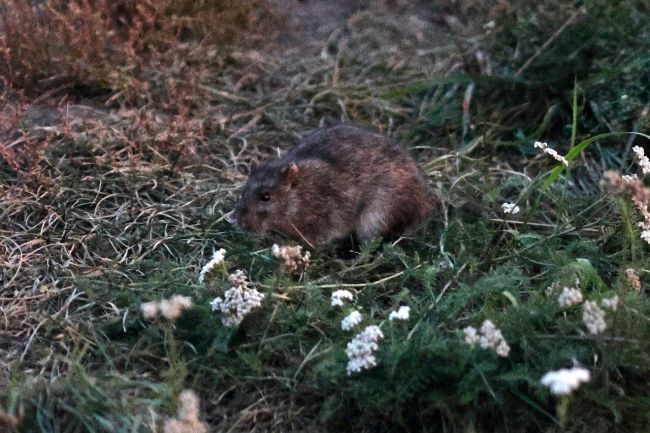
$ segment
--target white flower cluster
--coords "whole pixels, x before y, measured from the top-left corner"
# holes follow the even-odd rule
[[[645,175],[650,173],[650,159],[646,156],[643,148],[639,146],[636,146],[632,149],[635,154],[640,168],[641,168],[643,174]]]
[[[542,377],[541,382],[545,386],[549,387],[551,392],[556,395],[567,395],[569,394],[579,387],[582,382],[588,382],[590,379],[590,373],[587,369],[575,367],[570,369],[562,369],[555,371],[551,371],[547,373]]]
[[[636,270],[633,268],[629,268],[625,271],[628,281],[634,290],[635,289],[637,293],[639,293],[641,289],[641,282]]]
[[[166,319],[174,321],[179,317],[185,309],[189,309],[192,305],[192,301],[190,297],[179,295],[173,295],[172,297],[156,302],[148,302],[140,304],[140,309],[143,316],[146,320],[154,320],[159,314],[166,318]]]
[[[510,214],[514,215],[520,212],[520,207],[513,203],[508,203],[506,202],[501,205],[502,212],[505,214]]]
[[[229,281],[234,285],[225,292],[223,301],[220,297],[215,298],[210,304],[213,311],[219,311],[221,314],[221,319],[224,326],[233,327],[239,325],[242,321],[252,310],[261,306],[261,302],[265,295],[253,288],[249,288],[245,273],[241,270],[238,270],[229,276]]]
[[[205,280],[205,276],[210,272],[217,266],[223,263],[225,256],[226,250],[222,248],[213,253],[211,260],[206,263],[201,270],[199,276],[199,283],[203,284]]]
[[[377,342],[384,337],[381,330],[378,326],[372,325],[365,328],[362,332],[358,334],[347,344],[346,353],[348,360],[347,371],[348,375],[359,372],[364,369],[368,369],[372,367],[376,366],[377,362],[374,353],[378,348]]]
[[[570,307],[582,303],[584,299],[582,293],[578,287],[564,287],[562,292],[558,298],[558,302],[561,307]]]
[[[362,321],[362,316],[360,312],[354,310],[347,316],[341,321],[341,326],[342,330],[347,331],[352,329]]]
[[[396,320],[408,320],[410,316],[410,307],[406,306],[400,306],[400,308],[396,311],[392,311],[389,316],[389,320],[391,321]]]
[[[638,178],[636,174],[632,174],[634,175],[622,175],[621,177],[624,182],[628,183],[632,183],[638,180]]]
[[[353,295],[350,291],[346,290],[335,290],[331,295],[331,306],[343,306],[345,300],[349,301],[353,301]]]
[[[553,149],[549,148],[548,147],[547,143],[543,142],[535,142],[534,145],[535,148],[539,148],[545,153],[549,155],[564,165],[568,167],[568,161],[562,156],[558,154],[558,152]]]
[[[271,249],[273,256],[281,260],[280,262],[281,268],[291,275],[299,270],[304,269],[309,265],[311,255],[309,251],[302,254],[302,246],[296,246],[292,247],[288,246],[278,246],[277,244],[273,244]]]
[[[510,348],[503,336],[501,331],[489,320],[485,320],[481,326],[480,333],[474,328],[470,326],[463,329],[466,343],[473,347],[478,343],[482,348],[494,350],[496,354],[503,357],[508,357],[510,350]]]
[[[183,390],[179,396],[179,407],[176,417],[167,419],[163,427],[163,433],[206,433],[209,427],[199,419],[199,410],[200,402],[198,396],[191,390]]]
[[[619,302],[619,298],[618,295],[614,295],[614,296],[610,298],[606,298],[602,299],[602,305],[603,307],[612,311],[616,311],[618,307]]]
[[[596,302],[590,301],[586,301],[583,305],[583,321],[585,325],[588,329],[591,334],[600,334],[606,329],[607,325],[605,319],[605,312],[598,306]]]

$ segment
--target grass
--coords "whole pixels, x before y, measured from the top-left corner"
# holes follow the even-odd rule
[[[281,12],[263,4],[224,10],[222,2],[166,2],[149,11],[162,25],[136,35],[151,47],[138,52],[131,37],[119,42],[100,32],[85,35],[104,39],[97,46],[83,41],[83,31],[64,40],[69,57],[32,55],[6,62],[0,97],[0,267],[4,290],[0,294],[0,428],[23,432],[160,432],[164,419],[175,415],[180,391],[193,388],[202,400],[202,417],[214,431],[469,431],[638,432],[649,426],[650,320],[648,245],[640,237],[638,212],[626,196],[608,193],[600,184],[605,169],[633,174],[632,145],[647,146],[648,44],[647,7],[642,1],[585,1],[586,14],[565,2],[550,0],[536,4],[514,0],[494,6],[481,2],[454,2],[441,6],[379,4],[349,11],[345,33],[333,30],[342,23],[332,16],[316,15],[328,31],[299,30]],[[297,276],[284,273],[269,249],[274,242],[291,243],[279,236],[257,237],[232,228],[225,220],[251,161],[272,157],[308,129],[342,120],[376,127],[406,144],[441,193],[444,208],[417,233],[391,243],[376,241],[351,258],[341,258],[333,245],[313,251],[310,266]],[[385,336],[379,344],[377,367],[348,377],[345,347],[355,333],[342,331],[339,323],[353,305],[363,313],[363,325],[380,324]],[[237,328],[224,327],[208,303],[230,287],[227,275],[242,268],[266,300]],[[1,8],[3,60],[18,47],[36,49],[36,35],[60,30],[61,22],[36,15],[32,34],[16,20],[35,11],[15,2]],[[584,326],[581,306],[559,307],[556,292],[577,281],[586,301],[620,296],[619,309],[606,312],[607,330],[594,336]],[[544,373],[578,363],[591,371],[591,379],[569,398],[556,398],[539,382]],[[511,349],[508,358],[465,343],[462,329],[488,319],[500,327]],[[195,305],[175,321],[142,319],[139,304],[176,294],[191,296]],[[199,271],[217,247],[227,249],[226,263],[204,286],[197,283]],[[572,162],[568,171],[532,147],[534,140],[545,141]],[[353,304],[341,309],[330,306],[330,294],[340,287],[355,292]],[[204,25],[218,15],[240,33],[232,40]],[[388,321],[388,314],[403,304],[412,307],[409,321]],[[270,13],[278,17],[265,31],[243,25]],[[285,42],[274,34],[291,28],[302,42]],[[504,216],[502,202],[517,202],[523,212]],[[111,14],[86,14],[79,26],[98,18],[104,24]],[[641,289],[634,288],[626,270],[633,268],[640,278]],[[100,59],[87,69],[72,59]],[[50,2],[48,11],[74,3]],[[129,22],[130,32],[146,30]]]

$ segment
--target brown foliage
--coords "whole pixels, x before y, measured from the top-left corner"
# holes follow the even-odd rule
[[[12,86],[34,92],[63,87],[80,86],[94,91],[111,90],[122,90],[126,84],[137,87],[137,81],[144,81],[141,72],[149,62],[154,61],[171,49],[191,40],[207,44],[225,43],[242,31],[251,28],[255,22],[255,11],[261,8],[263,0],[248,1],[242,0],[98,0],[8,0],[0,11],[0,72]],[[147,85],[140,83],[139,90],[146,91]]]

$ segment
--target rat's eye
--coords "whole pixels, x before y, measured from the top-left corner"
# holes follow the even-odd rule
[[[270,194],[268,191],[264,191],[259,194],[260,201],[268,202],[270,199]]]

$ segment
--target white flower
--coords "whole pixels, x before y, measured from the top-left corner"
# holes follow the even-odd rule
[[[545,386],[549,387],[551,392],[556,395],[565,395],[569,394],[580,386],[580,383],[590,381],[590,373],[587,369],[581,368],[573,368],[571,369],[562,369],[555,371],[551,371],[547,373],[542,377],[541,382]]]
[[[480,338],[480,337],[476,328],[469,326],[465,328],[464,327],[463,331],[465,335],[465,342],[469,345],[473,347],[479,342]]]
[[[558,302],[561,307],[568,307],[579,304],[583,301],[583,296],[579,288],[574,288],[564,287],[562,292],[558,298]]]
[[[510,349],[510,348],[506,341],[502,339],[498,346],[494,349],[497,355],[502,357],[506,357],[509,355]]]
[[[389,320],[391,321],[396,320],[408,320],[410,316],[410,307],[408,306],[400,306],[400,308],[396,311],[392,311],[389,316]]]
[[[303,256],[301,246],[296,246],[292,247],[288,246],[278,246],[277,244],[273,244],[271,249],[273,256],[279,259],[282,269],[291,274],[296,272],[301,269],[305,269],[309,264],[311,255],[308,250]]]
[[[650,244],[650,229],[648,229],[642,231],[640,237],[644,240],[649,244]],[[640,222],[639,225],[643,227],[643,226]]]
[[[633,150],[636,156],[639,165],[644,175],[650,173],[650,161],[646,155],[643,148],[639,146],[635,146],[632,150]]]
[[[613,297],[609,298],[603,298],[602,303],[603,307],[608,309],[612,311],[616,311],[618,306],[619,300],[619,299],[618,295],[614,295]]]
[[[342,330],[346,331],[351,330],[351,329],[362,321],[362,315],[357,311],[353,311],[341,321],[341,326]]]
[[[634,175],[625,175],[621,176],[624,182],[628,183],[632,183],[638,180],[638,178],[636,174],[632,174]]]
[[[503,357],[508,357],[510,350],[510,348],[503,336],[501,331],[489,320],[485,320],[481,326],[480,333],[474,328],[470,326],[463,329],[465,336],[465,342],[469,345],[473,347],[477,344],[479,344],[481,348],[494,350],[496,354]]]
[[[206,433],[209,427],[199,419],[199,408],[200,402],[198,396],[191,390],[183,390],[179,396],[179,404],[177,416],[166,420],[163,426],[163,433]]]
[[[221,313],[221,319],[224,326],[233,327],[239,325],[243,320],[252,310],[261,306],[261,302],[266,296],[253,288],[249,288],[246,275],[243,270],[237,270],[235,273],[230,275],[229,279],[234,285],[224,293],[224,299],[217,297],[210,304],[213,311],[217,311]]]
[[[210,271],[223,262],[225,258],[226,250],[222,248],[213,253],[211,260],[206,263],[201,270],[199,276],[199,283],[204,283],[205,277]]]
[[[506,203],[508,202],[501,204],[502,211],[506,214],[510,214],[514,215],[520,212],[520,207],[513,203]]]
[[[246,276],[244,271],[239,269],[234,273],[230,274],[228,278],[231,283],[232,283],[234,287],[242,288],[246,288],[248,283],[247,280],[247,276]]]
[[[350,291],[346,290],[337,290],[331,294],[331,306],[343,306],[344,302],[344,300],[352,301],[353,299],[353,295]]]
[[[176,320],[182,313],[185,309],[189,309],[192,304],[191,298],[186,296],[179,295],[175,295],[170,298],[161,300],[158,305],[161,315],[169,320]]]
[[[481,327],[481,335],[479,342],[480,346],[485,349],[490,348],[494,350],[503,338],[501,331],[489,320],[485,320]]]
[[[219,311],[221,314],[221,319],[224,326],[231,327],[239,325],[243,320],[252,310],[261,306],[261,302],[265,296],[255,289],[251,289],[239,287],[232,287],[225,292],[223,301],[220,297],[215,298],[210,304],[213,311]]]
[[[159,312],[158,304],[155,302],[145,302],[140,305],[140,309],[143,316],[145,320],[151,320],[155,319]]]
[[[548,147],[547,143],[541,142],[535,142],[534,145],[535,148],[539,148],[545,153],[549,155],[566,166],[568,166],[568,162],[563,156],[559,155],[557,151]]]
[[[591,334],[600,334],[606,329],[607,325],[605,321],[605,313],[595,302],[591,301],[586,301],[583,305],[583,321],[585,325],[589,330]]]
[[[349,359],[347,367],[347,371],[348,375],[359,372],[363,369],[368,369],[377,365],[374,353],[378,348],[377,341],[384,337],[381,330],[378,326],[372,325],[365,328],[362,332],[358,334],[347,344],[346,353]]]

